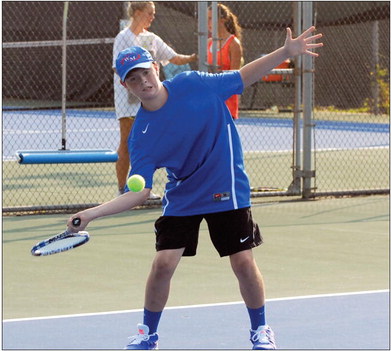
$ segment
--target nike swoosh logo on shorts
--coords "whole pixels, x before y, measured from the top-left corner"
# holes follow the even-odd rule
[[[144,135],[146,133],[149,127],[149,122],[146,127],[142,132]]]
[[[242,239],[241,237],[240,242],[241,243],[243,243],[250,238],[249,237],[248,235],[246,238]]]

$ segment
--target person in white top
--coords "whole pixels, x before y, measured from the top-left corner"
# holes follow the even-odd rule
[[[197,60],[196,54],[188,55],[178,54],[157,35],[147,30],[151,25],[155,17],[155,4],[151,1],[140,1],[138,2],[130,2],[128,8],[128,12],[130,24],[117,35],[114,42],[113,52],[114,88],[114,99],[116,115],[120,125],[120,143],[117,151],[118,155],[118,160],[116,164],[116,170],[119,194],[124,193],[130,165],[130,159],[128,149],[127,140],[133,124],[135,116],[140,106],[140,102],[138,98],[130,93],[125,87],[121,85],[120,80],[115,68],[115,61],[120,51],[133,46],[140,46],[148,50],[156,61],[164,65],[170,63],[177,65],[183,65]],[[158,198],[158,196],[151,194],[151,198]]]

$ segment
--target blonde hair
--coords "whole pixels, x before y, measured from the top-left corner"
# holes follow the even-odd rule
[[[224,24],[227,31],[232,34],[236,36],[240,41],[241,39],[241,33],[242,29],[239,23],[236,15],[232,12],[228,6],[219,3],[217,6],[218,12],[218,17],[225,20]]]
[[[137,1],[135,2],[129,2],[128,5],[128,14],[129,18],[132,18],[136,10],[142,11],[149,5],[154,5],[154,2],[152,1]]]

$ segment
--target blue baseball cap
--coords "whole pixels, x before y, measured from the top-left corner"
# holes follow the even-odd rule
[[[121,81],[125,80],[127,74],[132,70],[136,68],[150,68],[154,60],[149,52],[145,49],[138,46],[134,46],[121,51],[118,55],[116,62],[116,68],[117,72],[120,77]]]

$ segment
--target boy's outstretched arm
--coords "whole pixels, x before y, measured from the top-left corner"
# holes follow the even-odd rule
[[[71,216],[68,220],[67,225],[70,230],[76,232],[85,229],[89,222],[97,218],[111,215],[123,212],[131,209],[144,203],[148,199],[151,189],[146,188],[141,191],[137,193],[135,192],[128,192],[110,201],[104,203],[95,207],[87,209]],[[81,218],[81,223],[79,227],[74,227],[72,221],[75,218]]]
[[[310,37],[311,33],[315,31],[315,27],[312,26],[301,34],[297,38],[293,39],[291,29],[287,28],[286,40],[283,46],[271,53],[255,60],[247,64],[240,69],[240,73],[242,77],[243,83],[245,88],[260,80],[264,76],[277,66],[287,59],[298,55],[305,54],[317,57],[317,53],[310,51],[312,49],[323,46],[323,43],[314,43],[314,41],[322,37],[322,33]]]

